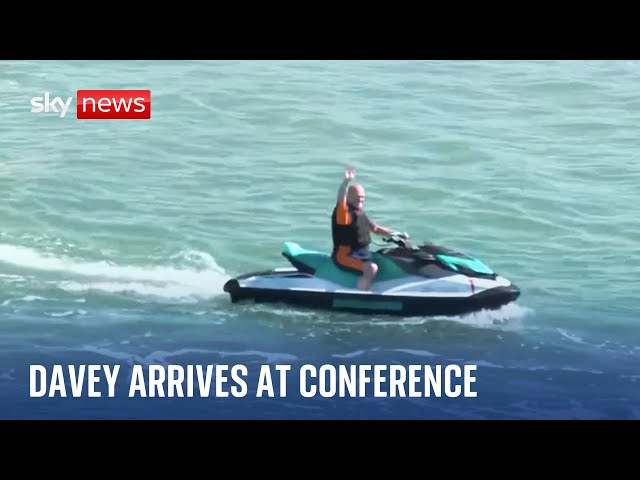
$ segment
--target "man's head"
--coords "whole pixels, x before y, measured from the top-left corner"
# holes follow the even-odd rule
[[[364,209],[363,208],[365,197],[365,191],[361,184],[353,184],[349,186],[347,193],[347,203],[358,210]]]

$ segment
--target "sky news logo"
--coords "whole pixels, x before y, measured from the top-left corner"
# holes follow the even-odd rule
[[[76,118],[82,120],[143,120],[151,118],[151,90],[78,90],[76,94]],[[74,97],[68,97],[65,101],[64,97],[53,96],[48,92],[44,92],[44,96],[31,97],[31,113],[51,113],[58,114],[60,118],[64,118],[68,112]]]

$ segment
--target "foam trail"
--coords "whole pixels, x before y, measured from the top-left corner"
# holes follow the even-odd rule
[[[59,272],[65,278],[56,284],[61,288],[72,291],[101,290],[110,293],[131,293],[154,296],[171,299],[193,297],[207,298],[221,294],[223,284],[229,277],[209,254],[190,251],[178,256],[192,261],[196,259],[204,265],[204,269],[188,268],[178,268],[167,266],[119,266],[106,261],[88,262],[61,256],[45,255],[31,248],[0,243],[0,263],[12,264],[21,268],[50,272]],[[89,278],[69,280],[70,275]]]
[[[456,322],[470,326],[487,327],[497,325],[516,327],[518,321],[522,320],[527,316],[533,314],[533,310],[527,307],[515,303],[511,303],[496,310],[483,310],[463,315],[455,316],[414,317],[409,317],[404,320],[407,323],[419,323],[437,320],[444,320]]]
[[[454,320],[468,325],[485,326],[495,324],[502,324],[507,321],[514,327],[514,321],[521,320],[533,313],[532,309],[520,305],[516,303],[511,303],[496,310],[484,310],[452,318]]]
[[[222,282],[197,285],[188,285],[177,283],[171,283],[164,285],[154,285],[137,282],[95,282],[83,283],[71,281],[61,282],[57,285],[63,289],[72,292],[85,292],[91,290],[117,294],[132,294],[174,300],[194,298],[206,298],[215,296],[221,294],[222,288]]]

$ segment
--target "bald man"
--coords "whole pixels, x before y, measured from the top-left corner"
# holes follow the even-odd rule
[[[357,287],[362,290],[368,290],[378,270],[378,266],[371,261],[371,254],[369,250],[369,245],[371,241],[370,232],[386,235],[391,235],[393,230],[376,224],[369,219],[364,210],[365,191],[361,184],[348,185],[355,176],[355,170],[347,165],[344,179],[339,188],[336,205],[332,214],[332,224],[333,248],[332,257],[338,266],[347,270],[362,273],[362,277],[358,280]]]

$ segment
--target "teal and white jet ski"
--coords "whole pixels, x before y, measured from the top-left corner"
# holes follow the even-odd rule
[[[389,245],[372,252],[372,261],[378,264],[378,272],[368,291],[358,290],[356,284],[360,275],[340,268],[327,253],[306,249],[294,242],[285,242],[282,254],[292,266],[244,274],[227,281],[224,287],[232,302],[247,300],[262,302],[281,303],[322,309],[407,316],[459,315],[476,311],[497,309],[517,299],[521,293],[519,288],[474,257],[431,243],[424,243],[419,246],[412,245],[405,234],[395,233],[383,240]]]

